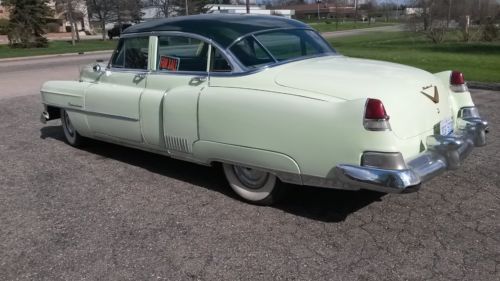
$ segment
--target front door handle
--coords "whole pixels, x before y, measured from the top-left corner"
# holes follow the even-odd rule
[[[148,73],[139,73],[135,75],[135,78],[142,79],[146,78],[147,74]]]

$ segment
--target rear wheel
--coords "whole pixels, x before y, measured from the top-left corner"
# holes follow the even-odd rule
[[[72,146],[76,147],[81,146],[83,141],[83,137],[75,130],[72,124],[68,114],[66,110],[62,109],[61,110],[61,120],[66,142]]]
[[[281,196],[281,186],[275,175],[261,170],[230,164],[223,164],[224,173],[232,189],[243,199],[251,203],[261,205],[270,205],[276,202]]]

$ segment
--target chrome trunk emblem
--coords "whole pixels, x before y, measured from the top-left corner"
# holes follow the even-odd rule
[[[423,91],[430,88],[433,86],[427,86],[422,88],[424,89],[420,92],[432,101],[437,104],[438,102],[439,104],[439,93],[437,87],[438,86],[434,86],[434,95],[432,96]]]

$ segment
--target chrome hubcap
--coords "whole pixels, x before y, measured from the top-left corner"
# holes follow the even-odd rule
[[[233,166],[233,169],[237,178],[242,184],[251,189],[258,189],[263,187],[267,181],[269,176],[269,173],[250,168],[237,166]]]
[[[70,136],[73,137],[74,135],[74,129],[72,125],[68,115],[66,111],[64,111],[64,124],[67,131]]]

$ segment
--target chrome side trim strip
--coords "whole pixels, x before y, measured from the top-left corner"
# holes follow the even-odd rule
[[[134,118],[123,116],[116,115],[98,112],[88,111],[84,109],[78,109],[74,107],[63,106],[59,105],[51,104],[46,104],[46,105],[64,109],[70,112],[78,112],[80,113],[92,115],[99,116],[116,119],[127,121],[135,122],[139,122],[139,118]]]
[[[123,116],[116,115],[104,113],[81,110],[80,111],[82,112],[90,115],[99,116],[126,121],[134,122],[138,122],[141,121],[137,118],[134,118]],[[72,109],[69,109],[74,111],[76,109],[70,108]]]

